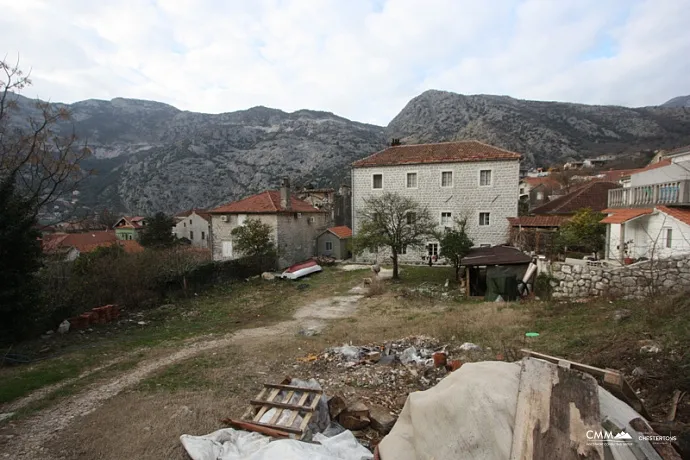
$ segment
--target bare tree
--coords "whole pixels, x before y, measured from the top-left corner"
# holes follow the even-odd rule
[[[561,187],[564,190],[566,194],[570,192],[573,187],[576,183],[574,178],[578,175],[578,171],[573,169],[564,169],[559,171],[551,173],[551,176]]]
[[[358,217],[361,221],[355,240],[355,250],[360,253],[365,250],[376,252],[379,247],[389,247],[393,266],[393,279],[399,279],[399,256],[407,248],[419,247],[423,245],[426,238],[435,235],[436,225],[427,208],[423,208],[413,199],[389,192],[377,197],[365,198],[365,206],[358,211]]]
[[[22,114],[17,94],[32,83],[29,76],[22,71],[18,64],[10,65],[4,59],[0,63],[0,182],[10,181],[16,184],[17,190],[31,206],[34,217],[62,195],[71,192],[89,174],[80,168],[79,163],[91,153],[85,144],[78,146],[75,132],[65,136],[60,133],[59,123],[70,120],[70,113],[64,108],[57,108],[49,103],[37,100],[34,104],[34,116]]]

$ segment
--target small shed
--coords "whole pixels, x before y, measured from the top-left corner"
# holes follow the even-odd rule
[[[350,244],[352,237],[352,230],[346,226],[338,226],[329,228],[317,236],[317,254],[321,256],[326,256],[341,260],[349,258],[351,256],[350,249]]]
[[[483,296],[487,300],[493,301],[500,295],[505,300],[516,300],[518,283],[522,278],[533,258],[514,247],[502,245],[501,246],[473,248],[467,256],[462,259],[461,263],[466,269],[466,292],[468,296]]]

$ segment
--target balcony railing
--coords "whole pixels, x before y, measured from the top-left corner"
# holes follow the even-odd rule
[[[608,208],[635,207],[651,207],[657,205],[690,205],[690,180],[684,180],[655,184],[625,188],[613,189],[608,191]]]

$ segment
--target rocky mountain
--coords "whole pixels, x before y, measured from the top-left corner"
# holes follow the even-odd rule
[[[348,179],[350,163],[384,147],[392,137],[407,143],[476,139],[524,154],[526,163],[541,166],[606,153],[625,154],[648,149],[670,148],[690,143],[690,108],[685,106],[688,98],[676,98],[659,107],[634,108],[520,100],[505,96],[477,95],[468,96],[433,90],[425,92],[411,100],[386,128],[351,121],[330,113],[302,110],[291,113],[263,107],[222,114],[207,114],[184,111],[163,103],[119,98],[109,101],[89,100],[61,106],[71,110],[73,120],[61,127],[65,132],[75,129],[80,138],[87,140],[94,154],[82,167],[97,171],[83,185],[78,196],[64,200],[62,212],[74,212],[76,206],[90,209],[106,207],[122,212],[146,214],[158,211],[173,212],[192,207],[210,207],[268,188],[277,188],[281,177],[289,176],[293,183],[335,187]],[[18,97],[22,116],[36,112],[29,99]]]
[[[390,123],[386,130],[387,138],[401,138],[403,143],[458,140],[473,138],[524,154],[528,163],[541,166],[561,162],[569,158],[579,159],[600,154],[623,154],[648,149],[666,148],[690,143],[690,109],[663,106],[657,107],[630,108],[615,106],[598,106],[568,103],[520,100],[505,96],[479,95],[466,96],[449,92],[430,90],[412,99]]]
[[[385,147],[384,128],[351,121],[330,113],[305,110],[290,113],[263,107],[223,114],[206,114],[182,111],[168,105],[155,102],[117,98],[110,101],[88,100],[68,105],[58,104],[71,112],[72,120],[60,127],[66,133],[74,129],[80,138],[88,143],[94,155],[81,166],[95,172],[80,188],[76,204],[64,199],[62,212],[74,212],[75,207],[90,209],[106,207],[122,212],[145,214],[161,211],[170,213],[193,207],[211,207],[269,188],[277,188],[280,178],[287,176],[296,184],[311,184],[315,186],[336,186],[349,177],[349,163]],[[37,114],[31,100],[19,97],[22,117]]]
[[[690,107],[690,95],[686,95],[688,96],[681,96],[673,98],[663,104],[662,103],[662,107]]]

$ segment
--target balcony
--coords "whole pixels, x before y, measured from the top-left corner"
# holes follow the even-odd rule
[[[658,205],[690,205],[690,180],[682,180],[634,187],[613,189],[608,191],[608,208],[619,208],[652,207]]]

